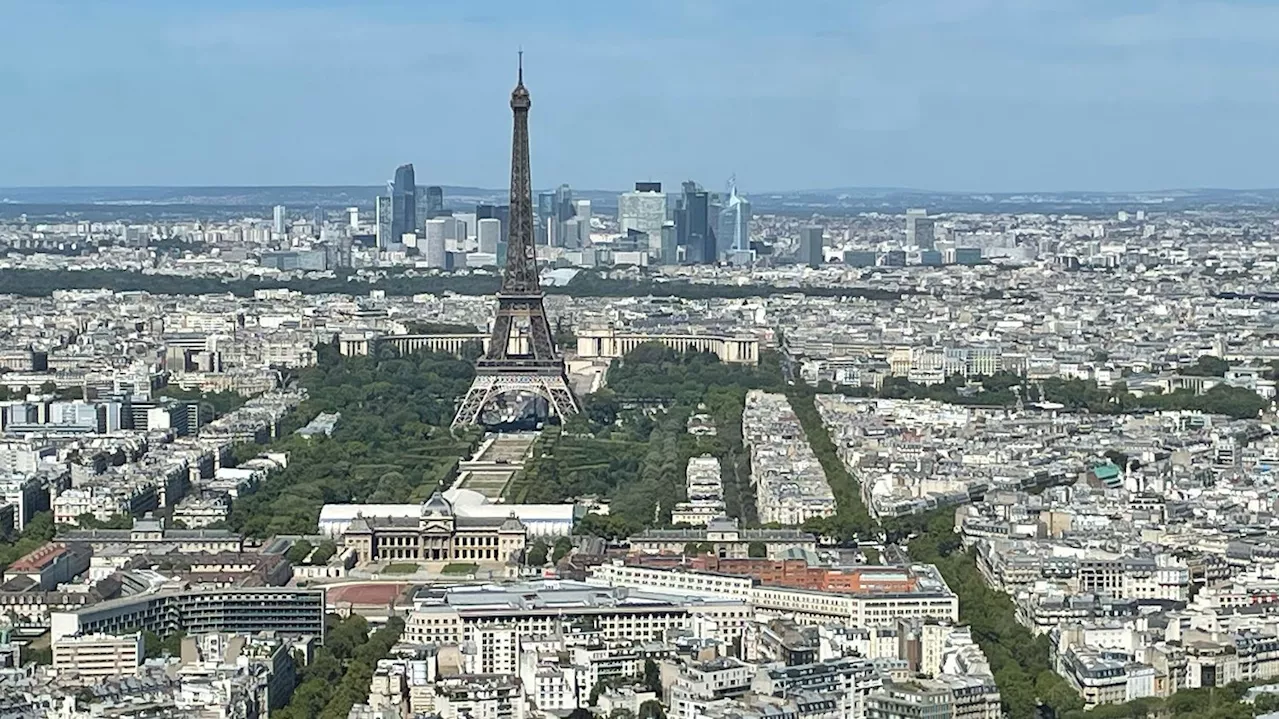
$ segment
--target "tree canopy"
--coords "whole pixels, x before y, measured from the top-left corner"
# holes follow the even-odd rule
[[[477,428],[457,434],[450,430],[456,399],[467,391],[474,374],[471,364],[454,356],[436,353],[418,353],[401,356],[391,346],[379,346],[376,356],[340,357],[334,345],[319,345],[317,365],[301,371],[299,380],[310,396],[285,422],[282,437],[272,447],[289,453],[289,467],[271,476],[254,492],[240,496],[233,504],[227,521],[231,527],[253,537],[313,533],[322,504],[350,502],[391,503],[422,501],[456,475],[457,462],[471,453],[481,433]],[[330,437],[303,438],[292,433],[293,429],[322,412],[340,412],[342,417]]]

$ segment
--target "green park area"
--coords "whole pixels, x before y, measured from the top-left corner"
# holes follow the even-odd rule
[[[281,436],[269,449],[288,453],[289,467],[271,477],[257,490],[234,501],[229,518],[230,527],[255,538],[284,534],[308,534],[315,531],[319,510],[326,503],[399,503],[423,501],[456,476],[458,460],[471,454],[482,435],[479,429],[454,433],[450,429],[456,398],[465,393],[474,375],[472,362],[446,354],[422,353],[400,356],[391,347],[381,347],[375,356],[341,357],[333,345],[319,345],[317,365],[303,370],[298,380],[310,396],[286,421]],[[341,412],[341,418],[331,436],[317,441],[291,433],[293,429],[322,412]],[[261,447],[250,447],[245,453],[257,453]]]
[[[755,511],[749,476],[749,458],[741,437],[741,419],[745,395],[751,389],[781,390],[781,375],[777,354],[768,354],[760,366],[725,365],[712,353],[680,353],[655,344],[643,345],[611,365],[606,388],[582,398],[583,413],[559,427],[544,431],[524,469],[507,488],[509,501],[558,502],[576,497],[595,496],[609,500],[609,516],[588,515],[579,530],[611,538],[624,537],[644,527],[669,525],[672,506],[685,499],[685,467],[690,457],[709,454],[720,459],[728,513],[752,525]],[[700,437],[686,431],[690,416],[707,414],[717,433]]]

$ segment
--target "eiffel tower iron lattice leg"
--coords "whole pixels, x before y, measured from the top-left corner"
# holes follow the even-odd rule
[[[492,375],[486,374],[477,376],[460,406],[453,422],[454,427],[481,423],[481,411],[500,395],[516,391],[534,392],[546,399],[553,414],[563,419],[581,411],[564,375],[512,374]]]

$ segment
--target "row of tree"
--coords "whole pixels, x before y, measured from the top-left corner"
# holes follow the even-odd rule
[[[272,719],[346,719],[352,707],[367,700],[373,671],[378,661],[387,657],[403,632],[404,622],[400,617],[391,617],[386,625],[370,634],[366,620],[357,613],[341,619],[334,615],[326,616],[326,639],[312,661],[300,671],[298,682],[288,705],[272,713]]]
[[[913,561],[936,565],[951,588],[959,597],[961,622],[970,626],[972,633],[988,660],[1001,693],[1004,710],[1011,719],[1038,719],[1038,705],[1044,704],[1060,715],[1083,707],[1082,699],[1051,666],[1047,636],[1034,636],[1014,618],[1014,606],[1008,596],[988,586],[978,570],[973,557],[963,551],[954,527],[954,509],[942,509],[929,514],[886,523],[886,533],[893,538],[919,533],[907,546]]]
[[[0,284],[7,293],[31,297],[49,296],[54,289],[103,289],[119,292],[145,292],[168,295],[232,294],[248,298],[261,289],[286,289],[312,294],[366,294],[372,289],[384,290],[389,295],[404,296],[432,294],[492,295],[499,289],[500,277],[496,272],[439,274],[424,275],[413,272],[386,276],[369,281],[348,271],[333,272],[330,276],[282,280],[234,280],[218,278],[136,273],[119,270],[56,270],[0,269]],[[567,285],[546,287],[547,293],[583,297],[614,297],[657,296],[701,300],[719,298],[747,298],[786,294],[833,297],[860,297],[875,300],[897,300],[903,293],[888,290],[852,287],[779,287],[758,284],[729,286],[668,281],[614,279],[597,272],[579,271]]]
[[[874,533],[875,524],[862,500],[860,485],[844,464],[815,404],[815,394],[806,384],[798,383],[787,387],[786,396],[822,469],[835,498],[837,511],[835,515],[811,519],[804,526],[808,531],[847,542]]]
[[[337,553],[337,547],[335,541],[328,539],[324,539],[317,546],[313,546],[308,540],[303,539],[293,544],[285,553],[286,558],[292,565],[301,565],[322,566]]]

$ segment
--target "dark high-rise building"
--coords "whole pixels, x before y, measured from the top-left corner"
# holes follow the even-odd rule
[[[823,231],[820,226],[810,225],[801,228],[798,252],[798,258],[801,263],[813,268],[820,267],[824,262],[823,249]]]
[[[548,231],[548,227],[558,225],[558,212],[556,208],[556,192],[542,192],[537,194],[537,220],[535,230],[535,240],[538,245],[550,245],[553,238]]]
[[[543,219],[553,216],[556,205],[556,193],[552,192],[540,192],[537,198],[537,214]]]
[[[400,243],[404,234],[417,231],[417,216],[416,209],[417,195],[415,186],[414,169],[412,164],[407,164],[397,167],[392,185],[391,204],[391,242]]]
[[[566,184],[561,184],[555,193],[555,199],[557,218],[558,222],[564,222],[575,216],[575,209],[572,192],[571,188]]]
[[[426,195],[427,217],[424,219],[431,219],[445,214],[443,188],[439,186],[428,186],[426,190]]]
[[[714,263],[716,259],[715,234],[711,231],[709,197],[708,193],[691,180],[682,184],[683,193],[679,199],[674,214],[678,246],[684,247],[684,262],[692,264]]]

